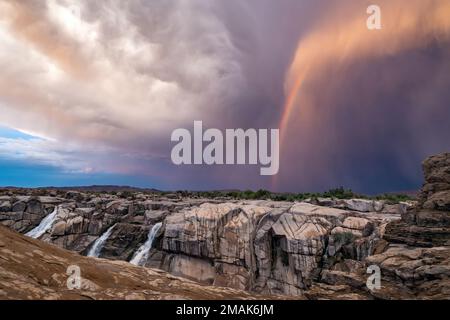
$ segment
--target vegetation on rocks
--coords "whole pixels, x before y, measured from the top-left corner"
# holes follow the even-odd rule
[[[229,198],[241,200],[262,200],[285,201],[303,201],[309,199],[327,198],[338,199],[352,199],[356,198],[374,200],[384,200],[390,203],[398,203],[404,201],[411,201],[416,199],[414,197],[404,194],[383,194],[374,196],[370,196],[353,192],[351,189],[346,189],[343,187],[339,187],[321,193],[319,192],[295,193],[277,193],[262,189],[255,191],[250,190],[240,191],[209,191],[199,192],[177,191],[178,195],[186,197],[197,197],[217,199],[218,198]]]

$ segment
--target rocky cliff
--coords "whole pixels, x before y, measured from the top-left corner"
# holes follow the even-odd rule
[[[0,222],[23,234],[35,228],[57,207],[57,214],[47,230],[39,239],[85,255],[98,245],[102,234],[100,257],[112,260],[130,261],[148,239],[150,232],[157,223],[162,227],[155,229],[150,250],[139,264],[158,269],[208,285],[227,287],[269,295],[305,296],[312,299],[321,298],[365,299],[382,298],[450,298],[449,268],[450,154],[442,154],[428,159],[424,162],[425,184],[418,203],[394,203],[362,199],[312,199],[304,202],[242,201],[233,200],[215,201],[209,199],[169,198],[152,194],[136,193],[130,196],[74,192],[57,192],[44,196],[18,196],[13,193],[0,197]],[[382,289],[370,290],[366,287],[367,266],[380,266],[382,277]]]
[[[279,299],[279,297],[265,297],[227,288],[202,286],[194,282],[181,278],[175,277],[163,271],[133,266],[127,262],[88,258],[43,242],[26,237],[0,226],[0,300],[6,299],[83,300],[92,299],[123,300],[166,300],[181,299],[185,300],[198,299],[243,299],[247,300],[260,299]],[[66,273],[73,266],[80,268],[80,287],[68,286],[70,273]]]
[[[445,153],[426,159],[423,163],[423,169],[425,178],[425,182],[420,195],[418,206],[412,208],[403,214],[402,220],[392,224],[387,228],[386,239],[393,242],[423,247],[444,246],[450,246],[450,153]]]

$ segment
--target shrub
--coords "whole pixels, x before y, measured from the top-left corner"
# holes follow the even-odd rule
[[[350,199],[356,197],[356,196],[351,189],[343,189],[345,188],[341,186],[341,187],[333,189],[331,189],[323,194],[323,197],[328,198],[346,199]]]

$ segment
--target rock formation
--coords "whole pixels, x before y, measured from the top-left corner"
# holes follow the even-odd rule
[[[77,254],[40,241],[28,238],[0,226],[0,300],[9,299],[81,300],[92,299],[125,300],[162,300],[175,299],[179,300],[204,299],[279,299],[279,297],[266,297],[228,288],[202,286],[191,281],[173,276],[160,270],[137,267],[126,262],[82,257]],[[75,266],[79,268],[81,280],[80,288],[67,285],[71,273],[66,272]]]
[[[226,287],[267,295],[283,295],[315,299],[328,298],[333,299],[450,298],[449,259],[450,153],[428,158],[424,163],[425,183],[418,203],[404,202],[394,204],[387,201],[360,199],[340,199],[322,198],[293,203],[264,200],[253,201],[197,199],[138,193],[128,196],[82,192],[59,192],[51,196],[37,197],[8,195],[0,198],[0,223],[24,234],[36,227],[57,205],[59,210],[51,229],[39,239],[86,255],[97,239],[110,228],[111,232],[100,248],[100,257],[112,260],[130,261],[136,252],[147,240],[149,232],[155,224],[162,224],[155,236],[147,261],[142,262],[146,267],[159,269],[207,285]],[[368,266],[377,266],[382,270],[382,289],[370,290],[366,286]]]
[[[403,216],[403,220],[389,226],[386,231],[386,239],[392,242],[402,243],[410,245],[425,247],[440,246],[450,246],[450,153],[445,153],[439,155],[430,157],[423,162],[423,169],[425,177],[425,182],[420,195],[418,206],[407,211]]]
[[[97,239],[110,229],[111,233],[101,248],[100,257],[115,260],[130,261],[136,251],[146,240],[150,229],[157,223],[162,222],[162,227],[156,237],[146,266],[163,270],[204,284],[229,287],[266,294],[279,294],[300,296],[316,282],[320,281],[323,268],[330,268],[349,259],[361,261],[374,252],[381,241],[383,229],[387,222],[400,219],[400,213],[367,212],[361,207],[361,212],[303,203],[261,201],[213,203],[208,200],[179,200],[159,199],[155,201],[145,200],[132,201],[104,195],[100,198],[92,198],[87,195],[70,193],[63,196],[63,200],[58,202],[59,209],[52,228],[39,239],[82,254],[87,254]],[[37,226],[38,222],[16,231],[26,232]],[[15,229],[10,219],[2,222]],[[12,212],[5,213],[4,217],[15,216]],[[47,212],[40,212],[44,218]]]

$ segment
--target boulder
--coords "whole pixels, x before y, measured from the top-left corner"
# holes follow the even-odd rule
[[[443,153],[441,154],[435,155],[428,158],[423,162],[423,169],[426,183],[437,183],[450,184],[450,153]]]
[[[447,191],[442,191],[429,195],[426,200],[423,204],[423,208],[426,209],[432,210],[449,211],[450,213],[450,190],[445,190]]]
[[[209,262],[205,260],[184,255],[178,255],[171,255],[165,258],[168,264],[165,267],[165,269],[174,275],[179,276],[199,282],[203,284],[213,285],[216,280],[215,285],[220,285],[227,286],[228,282],[224,281],[220,281],[216,275],[216,270],[214,266]]]
[[[342,224],[342,227],[354,230],[360,231],[362,236],[366,237],[371,235],[375,228],[374,226],[374,222],[372,222],[365,218],[353,217],[347,217]]]
[[[65,234],[67,227],[67,223],[64,221],[59,221],[53,225],[51,233],[54,236],[61,236],[65,235]]]
[[[11,202],[8,200],[4,201],[1,201],[0,204],[0,212],[7,212],[11,211],[12,207]]]
[[[358,237],[358,238],[362,237],[362,233],[360,230],[342,227],[336,227],[332,229],[331,234],[334,235],[334,239],[341,239],[338,241],[346,243],[353,240],[353,237]],[[350,239],[346,240],[344,239],[347,238],[350,237]],[[347,236],[348,234],[353,235],[351,236]]]
[[[407,210],[408,210],[413,207],[413,204],[406,202],[401,202],[397,204],[385,204],[382,211],[387,214],[403,214],[407,212]]]
[[[291,213],[295,213],[307,216],[324,218],[334,223],[338,223],[342,222],[349,213],[348,211],[340,209],[335,208],[323,207],[303,202],[299,203],[295,203],[289,210]]]
[[[89,224],[89,220],[84,218],[81,216],[76,216],[67,220],[66,229],[66,233],[69,234],[78,234],[87,233],[88,231]]]
[[[27,204],[26,211],[27,213],[34,214],[38,215],[45,214],[44,209],[40,200],[36,199],[30,199]]]
[[[14,203],[12,207],[12,211],[15,212],[24,212],[27,206],[25,202],[23,201],[18,201]]]
[[[345,208],[353,211],[364,212],[369,212],[380,211],[375,209],[375,204],[373,200],[360,199],[351,199],[347,200],[340,200],[339,203]],[[377,204],[376,206],[379,210],[379,204]]]
[[[321,282],[334,286],[339,285],[346,285],[352,288],[354,291],[363,289],[366,285],[366,279],[361,275],[357,273],[353,269],[351,272],[347,272],[330,270],[324,270],[321,275]]]

